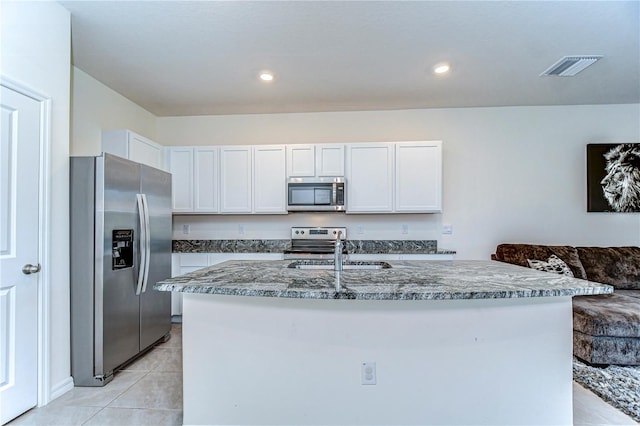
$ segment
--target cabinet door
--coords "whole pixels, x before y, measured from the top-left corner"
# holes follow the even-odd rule
[[[252,209],[252,199],[251,195],[252,183],[252,150],[250,146],[228,146],[220,148],[220,213],[251,213]]]
[[[173,212],[193,212],[194,208],[193,197],[193,148],[189,147],[173,147],[166,150],[167,160],[167,169],[172,175],[172,206]]]
[[[394,145],[389,143],[373,143],[369,144],[347,144],[346,168],[347,206],[347,213],[382,213],[393,212],[393,163]]]
[[[286,188],[285,149],[284,145],[267,145],[263,146],[253,146],[253,213],[277,213],[286,214]]]
[[[286,147],[287,157],[287,177],[314,177],[316,172],[315,167],[315,145],[289,145]]]
[[[316,145],[315,149],[316,153],[316,172],[318,177],[339,177],[344,176],[344,145],[340,144],[328,144],[324,145]]]
[[[162,147],[154,142],[132,132],[129,132],[129,159],[136,162],[148,165],[157,168],[162,168]]]
[[[396,176],[395,187],[395,211],[400,213],[431,212],[440,212],[442,207],[441,201],[442,175],[442,145],[440,141],[427,141],[425,142],[401,142],[396,144],[395,163]]]
[[[208,257],[206,253],[174,253],[172,256],[172,277],[173,277],[189,273],[208,266]],[[171,292],[171,315],[182,315],[182,292]]]
[[[203,212],[218,213],[218,151],[216,147],[199,147],[194,149],[194,212]]]
[[[162,168],[162,146],[144,137],[126,129],[116,129],[114,130],[107,130],[102,132],[102,151],[107,152],[137,162],[157,168]]]

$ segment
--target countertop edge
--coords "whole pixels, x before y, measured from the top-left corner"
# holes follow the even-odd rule
[[[385,272],[368,272],[360,271],[344,272],[339,275],[342,285],[340,291],[335,290],[335,273],[331,271],[312,272],[286,268],[287,261],[230,261],[156,283],[153,288],[160,291],[238,296],[310,299],[379,300],[440,300],[495,299],[550,297],[570,297],[613,293],[613,287],[605,284],[557,275],[493,261],[480,261],[427,260],[389,262],[393,267]]]

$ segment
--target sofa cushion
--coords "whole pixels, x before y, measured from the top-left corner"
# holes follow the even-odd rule
[[[554,273],[574,277],[573,273],[566,263],[559,258],[555,255],[551,255],[547,261],[535,260],[527,259],[528,266],[533,269],[541,271]]]
[[[615,293],[616,294],[628,297],[633,297],[639,299],[640,299],[640,290],[616,290]]]
[[[524,244],[501,244],[497,246],[495,256],[496,260],[523,266],[528,267],[527,259],[547,261],[550,256],[554,254],[567,264],[576,278],[586,279],[587,276],[579,258],[578,253],[574,247],[570,246],[555,246]]]
[[[573,298],[573,329],[592,336],[640,337],[640,300],[634,297],[629,297],[615,293],[608,295],[578,296]]]
[[[588,280],[612,285],[617,289],[640,290],[640,247],[576,247],[581,262],[584,268]]]
[[[575,356],[592,364],[640,365],[640,339],[634,338],[599,336],[590,336],[575,330],[573,336],[573,352]]]

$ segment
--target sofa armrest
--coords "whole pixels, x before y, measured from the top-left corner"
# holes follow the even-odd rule
[[[577,252],[586,272],[587,279],[598,282],[611,285],[617,289],[636,290],[640,290],[640,247],[577,247]]]

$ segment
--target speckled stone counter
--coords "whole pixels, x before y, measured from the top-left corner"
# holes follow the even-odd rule
[[[160,282],[154,286],[157,290],[228,295],[318,299],[405,300],[490,299],[587,295],[612,293],[613,288],[606,285],[549,273],[545,273],[500,262],[486,261],[390,261],[391,268],[378,270],[347,270],[337,273],[332,270],[306,270],[290,268],[291,260],[279,261],[231,261]],[[340,290],[336,292],[336,280],[340,281]]]
[[[290,240],[266,240],[260,239],[240,240],[172,240],[172,251],[176,253],[280,253],[290,248]],[[351,254],[455,254],[454,250],[437,250],[437,240],[346,240],[346,251]]]

